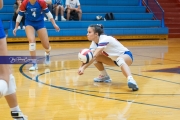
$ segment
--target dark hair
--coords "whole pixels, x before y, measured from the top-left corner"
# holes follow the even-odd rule
[[[16,0],[14,4],[18,5],[17,0]],[[22,1],[23,3],[23,0]]]
[[[99,36],[103,34],[104,34],[103,25],[101,24],[94,24],[89,26],[90,28],[91,26],[96,34],[97,32]]]

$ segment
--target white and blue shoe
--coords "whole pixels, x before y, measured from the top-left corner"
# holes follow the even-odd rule
[[[33,64],[29,69],[29,71],[34,71],[38,69],[37,64],[38,63],[33,63]]]
[[[23,114],[21,111],[11,111],[11,115],[14,120],[28,120],[28,117],[24,115]]]
[[[137,83],[136,82],[133,78],[129,78],[127,83],[129,88],[133,90],[133,91],[137,91],[139,89]]]
[[[110,83],[111,82],[111,78],[107,75],[107,76],[98,75],[100,76],[96,78],[94,78],[94,82],[101,82]]]
[[[48,65],[46,66],[50,65],[50,54],[47,54],[45,51],[45,65]]]

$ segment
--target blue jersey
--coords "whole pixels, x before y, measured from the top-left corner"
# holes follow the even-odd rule
[[[36,0],[36,2],[32,5],[29,0],[24,0],[21,5],[20,8],[19,15],[23,16],[26,12],[25,20],[26,19],[30,21],[40,21],[44,19],[44,15],[43,12],[48,13],[49,11],[49,9],[48,9],[45,1],[43,0]]]

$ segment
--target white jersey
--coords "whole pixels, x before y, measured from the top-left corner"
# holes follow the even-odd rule
[[[79,0],[66,0],[66,6],[69,5],[71,9],[72,8],[75,8],[80,5],[80,4]]]
[[[121,55],[123,55],[125,51],[129,51],[128,49],[121,44],[118,40],[111,36],[104,35],[100,35],[99,42],[97,45],[93,40],[90,46],[90,49],[103,48],[105,49],[103,51],[104,55],[105,55],[113,59],[113,60],[120,56]]]

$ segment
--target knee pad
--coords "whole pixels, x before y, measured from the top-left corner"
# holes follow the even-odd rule
[[[119,57],[116,59],[117,66],[118,65],[120,67],[124,64],[126,64],[123,58]]]
[[[11,74],[10,76],[8,89],[5,95],[6,96],[12,94],[16,92],[16,88],[15,77]]]
[[[35,51],[36,49],[36,43],[29,43],[29,51]]]
[[[49,46],[49,49],[46,49],[46,52],[50,52],[51,50],[51,46]]]
[[[6,93],[8,90],[8,85],[6,81],[4,80],[0,80],[0,98],[6,95]]]

